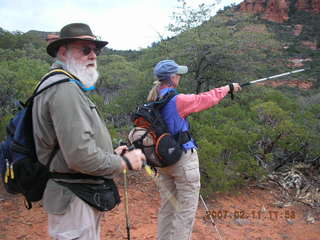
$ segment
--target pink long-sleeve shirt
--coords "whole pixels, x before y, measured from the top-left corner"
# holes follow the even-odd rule
[[[217,104],[227,95],[229,91],[229,87],[225,86],[226,87],[216,88],[209,91],[198,94],[181,94],[177,95],[176,100],[176,104],[178,112],[180,116],[180,117],[185,118],[192,113],[199,112],[200,112],[209,108]]]
[[[179,133],[189,131],[189,124],[186,118],[192,113],[199,112],[207,109],[217,104],[227,95],[229,91],[229,86],[224,87],[216,88],[209,91],[198,94],[178,94],[170,100],[162,110],[161,113],[168,127],[171,134],[175,135]],[[167,86],[163,86],[160,90],[161,97],[170,91],[175,91],[175,89]],[[196,148],[196,144],[192,138],[189,142],[183,144],[185,149]]]

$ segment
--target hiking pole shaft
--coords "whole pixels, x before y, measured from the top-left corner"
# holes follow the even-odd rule
[[[171,203],[172,207],[174,207],[177,212],[181,211],[180,205],[179,204],[175,196],[166,188],[164,188],[165,193],[166,191],[166,196],[169,202]],[[156,178],[156,174],[148,164],[144,163],[143,167],[148,175],[150,176],[153,181],[157,186],[159,188],[161,187],[161,183]],[[163,185],[162,187],[164,187]]]
[[[206,213],[209,213],[209,215],[211,222],[215,229],[218,235],[220,240],[222,240],[221,234],[220,233],[212,217],[212,215],[211,215],[209,210],[201,194],[199,194],[201,200],[206,210]]]
[[[246,86],[260,82],[266,81],[268,80],[277,78],[285,76],[292,74],[302,72],[307,70],[305,69],[299,69],[297,70],[296,70],[280,74],[264,78],[259,79],[252,81],[244,83],[239,86],[243,87]]]
[[[128,240],[132,239],[130,237],[130,226],[129,219],[128,202],[128,191],[127,174],[127,169],[125,169],[123,170],[124,178],[124,182],[125,198],[125,212],[126,224],[127,234],[127,238]]]
[[[146,173],[150,176],[154,183],[160,188],[161,186],[161,184],[156,177],[156,173],[154,171],[147,163],[148,162],[144,162],[142,167],[144,168]],[[166,193],[166,196],[169,201],[176,210],[177,211],[181,211],[180,206],[174,194],[173,194],[166,188],[164,188]],[[133,144],[128,147],[128,151],[138,148]],[[163,185],[162,187],[164,187]]]

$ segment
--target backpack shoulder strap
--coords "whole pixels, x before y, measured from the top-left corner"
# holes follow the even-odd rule
[[[31,97],[32,98],[36,97],[37,96],[42,93],[42,92],[55,85],[66,82],[69,82],[69,78],[65,78],[65,79],[60,80],[53,83],[45,87],[39,91],[34,93]]]
[[[35,89],[34,93],[36,93],[43,82],[52,76],[59,74],[67,75],[68,79],[72,79],[79,80],[77,77],[70,73],[60,68],[56,68],[54,69],[53,69],[46,74],[42,77],[40,82],[37,85]]]
[[[157,101],[155,103],[157,107],[157,108],[162,109],[171,99],[177,95],[177,92],[175,91],[170,91],[168,92]]]
[[[56,68],[54,69],[53,69],[49,72],[43,76],[41,81],[43,81],[48,78],[54,75],[58,74],[62,74],[66,75],[70,78],[74,79],[78,79],[77,77],[65,70],[60,68]]]
[[[32,96],[26,101],[25,105],[27,105],[37,96],[47,89],[55,85],[66,82],[69,82],[70,79],[73,79],[78,80],[78,78],[72,74],[62,69],[58,68],[52,70],[43,76],[41,80],[37,85]],[[51,84],[45,87],[39,91],[38,90],[42,83],[50,77],[58,74],[62,74],[67,76],[67,78],[62,79]]]

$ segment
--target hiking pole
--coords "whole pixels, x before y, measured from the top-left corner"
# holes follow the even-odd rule
[[[124,178],[124,185],[125,201],[125,212],[126,224],[127,234],[127,238],[128,240],[132,239],[130,237],[130,225],[129,218],[128,201],[128,191],[127,174],[127,169],[125,169],[123,170]]]
[[[159,189],[161,186],[161,185],[156,176],[156,174],[154,170],[145,162],[144,162],[142,167],[144,168],[148,176],[149,175],[153,181],[157,186]],[[181,210],[177,200],[175,196],[167,189],[165,187],[166,196],[169,201],[176,210],[179,211]],[[136,148],[138,148],[133,144],[128,147],[128,151],[130,151]],[[121,143],[126,145],[128,145],[125,143]]]
[[[222,240],[221,234],[220,233],[217,227],[217,226],[214,221],[211,214],[210,213],[210,212],[201,194],[199,194],[201,200],[206,210],[206,213],[209,213],[209,215],[211,222],[215,229],[218,235],[220,240]]]
[[[296,70],[280,74],[264,78],[259,79],[252,81],[241,84],[239,85],[242,87],[246,86],[260,82],[266,81],[268,80],[277,78],[285,76],[296,73],[302,72],[308,70],[306,69],[299,69],[297,70]]]
[[[160,188],[160,182],[156,179],[156,175],[155,171],[153,171],[151,167],[145,163],[144,163],[143,167],[148,175],[150,176],[156,185]],[[166,196],[169,201],[176,210],[179,211],[181,210],[177,200],[173,194],[167,189],[165,189],[166,193],[167,196]]]
[[[130,240],[130,228],[131,228],[129,220],[129,214],[128,197],[128,180],[127,175],[127,171],[126,167],[123,171],[124,181],[124,189],[125,207],[125,215],[126,223],[127,235],[127,239]],[[128,145],[120,140],[119,142],[119,146],[123,146],[123,145],[127,146]],[[123,149],[120,155],[123,156],[124,154],[127,150]]]

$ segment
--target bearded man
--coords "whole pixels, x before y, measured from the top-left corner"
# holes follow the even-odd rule
[[[52,84],[63,79],[67,81],[48,88],[34,99],[33,109],[33,129],[37,155],[40,162],[49,167],[51,177],[48,182],[43,197],[43,206],[48,215],[48,230],[51,237],[56,240],[69,240],[73,239],[84,240],[100,240],[100,222],[104,211],[110,210],[121,201],[115,184],[112,179],[114,175],[121,172],[125,169],[134,170],[140,170],[145,157],[141,150],[126,151],[127,147],[120,147],[113,149],[110,135],[104,123],[97,112],[95,104],[87,97],[86,92],[93,89],[99,75],[97,71],[97,57],[103,47],[109,42],[97,40],[88,25],[81,23],[73,23],[62,28],[59,37],[48,44],[47,49],[48,54],[56,59],[52,66],[54,70],[48,78],[40,83],[39,91]]]

